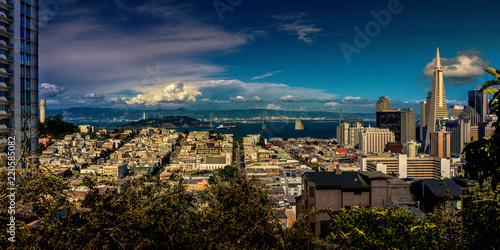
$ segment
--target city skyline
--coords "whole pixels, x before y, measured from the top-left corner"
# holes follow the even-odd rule
[[[216,109],[234,109],[265,108],[270,109],[338,112],[341,107],[345,112],[375,112],[375,104],[379,96],[388,96],[393,108],[412,108],[418,113],[420,101],[424,101],[431,88],[435,49],[440,48],[448,105],[467,105],[467,91],[475,88],[491,78],[485,75],[484,70],[487,66],[497,67],[500,50],[494,42],[494,33],[488,28],[497,26],[500,21],[494,18],[495,3],[455,3],[450,1],[434,3],[432,7],[417,1],[392,1],[357,3],[338,3],[322,2],[314,3],[276,1],[271,3],[243,1],[145,1],[116,1],[103,3],[96,1],[54,1],[45,2],[40,11],[40,98],[47,99],[47,109],[58,109],[66,107],[104,107],[151,109],[163,108]]]

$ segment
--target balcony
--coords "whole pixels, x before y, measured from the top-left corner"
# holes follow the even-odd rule
[[[8,43],[4,40],[0,40],[0,49],[9,50],[13,48],[12,45],[13,44]]]
[[[12,62],[12,57],[7,56],[3,54],[0,54],[0,63],[2,63],[7,64]]]
[[[12,22],[13,20],[12,21],[12,17],[9,16],[3,12],[0,12],[0,21],[1,21],[8,24]]]
[[[12,128],[12,125],[8,124],[6,125],[0,125],[0,133],[3,133],[10,132]]]
[[[0,77],[8,77],[12,76],[12,71],[8,70],[4,68],[0,68]]]
[[[13,32],[12,31],[8,29],[3,26],[0,26],[0,35],[2,35],[8,37],[12,36],[13,34]]]
[[[2,110],[0,110],[0,120],[7,119],[5,118],[9,118],[13,115],[11,114],[13,113]]]
[[[5,0],[0,0],[0,7],[1,7],[8,10],[13,8],[13,4],[10,3]]]
[[[13,97],[10,97],[0,96],[0,104],[8,104],[12,102],[13,102]]]
[[[4,82],[0,82],[0,91],[9,91],[14,88],[13,84],[9,84]]]

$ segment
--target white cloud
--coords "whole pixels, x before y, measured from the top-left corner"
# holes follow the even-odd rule
[[[157,95],[155,95],[155,99],[158,101],[164,100],[168,101],[181,100],[192,101],[196,101],[196,96],[201,95],[201,92],[200,92],[193,87],[191,86],[184,86],[184,84],[180,83],[174,83],[167,85],[163,90],[164,93],[163,98]]]
[[[468,102],[467,101],[453,100],[446,100],[447,104],[447,105],[451,106],[449,105],[453,106],[458,105],[467,106],[468,104]]]
[[[102,21],[103,17],[91,11],[84,15],[69,15],[70,10],[61,12],[59,17],[64,17],[64,22],[53,22],[45,27],[40,34],[41,42],[52,45],[40,51],[40,64],[45,65],[41,70],[41,74],[58,78],[59,81],[72,82],[71,94],[84,93],[90,88],[100,93],[107,94],[125,89],[139,88],[143,85],[160,84],[155,79],[173,75],[168,81],[179,81],[187,78],[191,80],[201,79],[212,74],[224,72],[226,68],[199,59],[200,53],[215,52],[232,53],[233,49],[250,42],[253,36],[250,32],[229,32],[218,26],[208,24],[195,17],[184,8],[177,6],[175,11],[170,11],[176,15],[168,15],[176,20],[166,20],[157,9],[157,14],[147,13],[148,8],[154,5],[149,2],[126,3],[122,1],[115,1],[119,4],[123,3],[136,5],[135,12],[130,11],[123,15],[125,19],[136,16],[155,15],[147,18],[158,18],[157,25],[150,25],[146,27],[126,28],[119,26],[115,26],[106,21]]]
[[[441,57],[441,63],[443,70],[443,75],[447,78],[445,82],[446,84],[453,85],[469,83],[474,82],[478,76],[485,76],[485,69],[490,66],[490,62],[484,59],[484,53],[481,51],[477,51],[472,49],[470,50],[462,51],[458,51],[456,57],[449,59]],[[435,58],[433,61],[428,63],[423,70],[425,76],[432,76],[434,72],[435,64]]]
[[[274,104],[268,104],[266,108],[266,109],[277,110],[282,110],[282,107]]]
[[[260,76],[256,76],[251,79],[254,80],[265,78],[268,77],[273,76],[278,73],[280,73],[283,71],[272,71],[274,72],[269,72],[264,74]]]
[[[346,101],[352,101],[361,100],[361,97],[346,96],[344,99]]]
[[[334,102],[330,102],[323,104],[328,107],[333,107],[338,106],[338,103]]]
[[[279,98],[279,101],[282,102],[300,102],[304,101],[304,98],[302,98],[295,96],[289,95],[285,95],[287,96],[283,96]]]
[[[83,97],[83,98],[88,99],[95,99],[93,100],[102,99],[100,100],[104,99],[104,96],[103,95],[99,95],[95,93],[86,93]]]
[[[63,93],[67,91],[69,89],[66,87],[62,87],[58,86],[55,84],[46,83],[42,83],[39,90],[41,95],[44,97],[54,97]]]
[[[324,29],[320,28],[317,28],[315,24],[311,24],[308,20],[302,18],[307,14],[302,12],[303,13],[291,13],[279,15],[274,15],[270,17],[280,20],[280,22],[277,26],[277,30],[295,34],[298,35],[298,39],[310,44],[313,42],[313,37],[319,34]]]
[[[248,99],[242,96],[235,96],[237,97],[232,97],[228,100],[231,102],[235,102],[236,103],[241,102],[239,103],[250,102],[261,102],[263,101],[262,98],[261,98],[257,96],[251,97],[253,98]]]
[[[244,103],[269,102],[274,101],[275,97],[283,95],[278,101],[281,102],[304,102],[308,101],[315,102],[325,102],[334,100],[335,95],[326,93],[322,90],[312,89],[300,87],[291,87],[285,84],[267,83],[247,83],[237,80],[208,80],[204,81],[189,81],[164,83],[163,85],[153,86],[145,86],[142,92],[130,98],[125,99],[128,104],[138,104],[147,105],[189,103],[224,103]],[[163,78],[158,80],[163,83]],[[196,100],[204,100],[202,102]]]
[[[48,106],[58,104],[61,102],[58,100],[47,99],[46,102],[47,106],[50,107]]]

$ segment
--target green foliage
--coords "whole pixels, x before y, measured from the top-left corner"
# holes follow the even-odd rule
[[[315,163],[311,166],[312,170],[313,170],[317,172],[319,171],[319,166]]]
[[[224,167],[225,168],[221,170],[216,174],[223,180],[228,181],[238,175],[238,171],[239,171],[238,167],[233,165],[228,165]]]
[[[122,127],[129,128],[134,128],[155,127],[173,128],[192,127],[198,127],[207,126],[208,123],[197,119],[185,116],[166,116],[162,117],[158,117],[132,122]]]
[[[474,186],[465,189],[464,198],[467,206],[460,212],[464,227],[463,239],[470,248],[485,249],[492,249],[500,247],[500,238],[497,236],[500,235],[500,208],[499,189],[493,190],[490,185],[490,178],[488,178],[483,186],[484,187]]]
[[[338,214],[332,216],[329,227],[331,232],[327,240],[343,248],[370,249],[434,249],[449,248],[453,242],[449,242],[445,236],[446,230],[442,228],[435,222],[436,218],[415,219],[410,213],[400,209],[380,208],[374,209],[357,207],[353,210],[348,210],[344,209]]]
[[[187,192],[178,175],[174,174],[169,181],[161,181],[157,178],[150,178],[147,184],[142,180],[133,179],[120,186],[110,186],[106,191],[98,189],[96,180],[85,178],[82,184],[89,190],[81,204],[85,211],[77,210],[74,203],[70,202],[65,194],[65,190],[70,190],[68,185],[62,178],[37,172],[32,176],[28,176],[20,185],[16,200],[18,206],[23,206],[23,210],[32,207],[35,214],[42,222],[38,227],[28,227],[19,217],[16,222],[16,242],[12,244],[7,240],[7,234],[0,234],[0,249],[6,249],[10,247],[15,249],[176,249],[282,249],[297,245],[301,249],[312,241],[309,234],[302,235],[297,229],[284,231],[271,207],[273,203],[266,190],[262,188],[256,180],[233,172],[232,178],[225,178],[221,175],[217,175],[205,191],[194,193]],[[7,205],[7,191],[5,182],[0,182],[1,201]],[[9,222],[6,210],[0,210],[0,221],[4,226]],[[237,169],[233,166],[228,166],[224,169],[229,173]],[[2,178],[6,177],[6,173],[0,173]],[[61,211],[66,211],[65,215],[61,216]],[[298,239],[308,239],[305,243]]]
[[[40,135],[44,135],[51,136],[54,138],[58,139],[62,139],[65,135],[74,133],[78,131],[78,127],[74,125],[71,123],[63,121],[63,115],[59,114],[55,116],[54,117],[50,116],[46,118],[45,122],[39,124],[39,131]]]
[[[202,210],[201,215],[200,225],[202,229],[199,237],[205,244],[202,248],[217,249],[267,249],[276,248],[282,245],[282,229],[277,219],[276,215],[270,208],[273,202],[269,197],[266,191],[262,189],[254,179],[250,179],[241,175],[237,175],[225,182],[222,178],[216,177],[213,184],[204,192],[200,196],[207,206]]]
[[[472,179],[478,180],[481,186],[487,178],[491,177],[491,187],[495,190],[500,180],[500,129],[499,124],[497,121],[494,125],[496,128],[494,132],[489,136],[467,144],[462,153],[465,155],[466,163],[463,168],[463,175]],[[500,85],[500,81],[497,80],[493,81],[488,81],[481,87],[480,91],[494,94],[489,104],[490,113],[500,116],[500,91],[496,91],[488,88],[496,85]],[[500,80],[500,76],[499,71],[492,68],[489,68],[485,70]]]

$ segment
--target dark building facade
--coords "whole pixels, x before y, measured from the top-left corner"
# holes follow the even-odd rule
[[[376,124],[378,128],[385,128],[389,130],[394,133],[396,141],[401,144],[412,140],[415,141],[416,139],[416,116],[412,109],[397,109],[393,110],[388,110],[380,111],[376,113]]]

